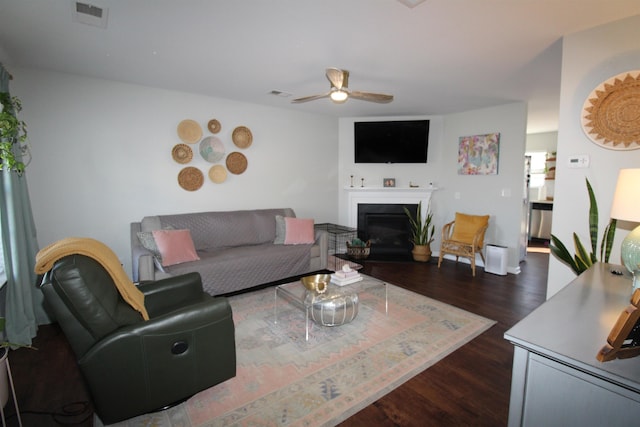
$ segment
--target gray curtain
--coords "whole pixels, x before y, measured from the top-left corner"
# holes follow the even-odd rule
[[[7,341],[19,344],[31,344],[32,338],[36,336],[38,323],[48,323],[48,318],[43,308],[43,295],[36,285],[37,276],[34,272],[35,258],[38,248],[36,233],[28,191],[26,172],[20,176],[14,172],[2,170],[0,174],[0,224],[2,228],[2,245],[4,253],[5,269],[7,277],[7,285],[5,307],[6,326],[5,331]],[[0,63],[0,92],[9,92],[9,74]]]

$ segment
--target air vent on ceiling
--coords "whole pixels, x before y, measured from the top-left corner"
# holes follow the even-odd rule
[[[276,96],[285,98],[290,97],[293,95],[290,93],[277,90],[273,90],[268,93],[275,96]]]
[[[73,22],[77,22],[102,28],[107,28],[108,9],[99,7],[91,4],[80,2],[72,0],[72,18]]]

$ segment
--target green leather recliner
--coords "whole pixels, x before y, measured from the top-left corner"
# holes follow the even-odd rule
[[[145,294],[145,307],[151,319],[147,321],[123,300],[106,270],[92,258],[81,255],[72,255],[60,259],[44,277],[41,285],[47,305],[61,326],[77,357],[77,361],[90,392],[96,412],[103,423],[109,424],[169,406],[235,376],[236,372],[235,333],[231,308],[226,298],[212,297],[203,291],[199,273],[192,273],[140,285],[139,289]]]

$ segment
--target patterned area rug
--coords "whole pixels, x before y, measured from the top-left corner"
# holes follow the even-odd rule
[[[309,341],[305,341],[305,313],[282,299],[278,301],[278,322],[274,323],[274,288],[230,297],[236,327],[237,363],[237,377],[197,394],[184,403],[162,412],[140,416],[118,424],[123,427],[152,426],[305,426],[334,425],[344,420],[454,351],[492,326],[495,322],[392,285],[388,285],[388,314],[385,314],[384,287],[379,287],[360,294],[360,310],[354,322],[338,327],[311,326]]]

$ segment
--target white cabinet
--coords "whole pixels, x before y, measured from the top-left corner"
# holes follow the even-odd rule
[[[627,276],[615,276],[610,273],[611,265],[598,263],[505,333],[505,337],[515,345],[509,420],[509,426],[586,426],[595,425],[626,426],[637,425],[640,419],[640,357],[599,363],[596,357],[620,313],[628,306],[631,293],[631,279]]]

